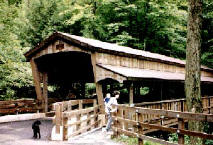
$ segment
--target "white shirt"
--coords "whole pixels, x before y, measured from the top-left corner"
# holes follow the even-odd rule
[[[110,112],[115,112],[117,109],[117,107],[112,107],[112,105],[117,105],[118,103],[117,104],[117,99],[115,97],[111,97],[108,103],[106,103],[105,110],[105,111],[108,115]]]

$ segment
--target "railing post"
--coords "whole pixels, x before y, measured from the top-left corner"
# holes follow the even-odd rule
[[[81,100],[79,100],[79,110],[82,110],[83,106],[83,101]],[[76,114],[76,120],[79,121],[81,120],[81,114]],[[80,124],[76,124],[76,130],[77,132],[80,128],[81,130],[81,122]]]
[[[180,134],[180,129],[184,129],[184,120],[182,118],[178,118],[178,132],[177,130],[178,136],[178,144],[180,145],[184,145],[184,135],[182,134]]]
[[[208,95],[208,113],[211,114],[211,99]]]
[[[63,116],[63,140],[67,140],[68,138],[68,131],[67,133],[68,127],[68,117]]]
[[[128,116],[128,111],[127,110],[123,110],[123,118],[125,119],[129,119]],[[124,122],[124,129],[128,131],[128,123]]]
[[[184,112],[184,100],[181,100],[181,112]]]
[[[115,120],[113,122],[114,129],[113,130],[113,137],[117,138],[118,136],[118,131],[117,130],[118,126],[118,122],[117,115],[118,117],[119,108],[117,108],[117,109],[113,114],[114,117],[115,115]]]
[[[66,111],[71,111],[72,109],[72,102],[71,99],[68,103],[68,108],[67,106],[68,110]]]
[[[82,109],[83,109],[83,101],[81,100],[79,100],[79,110]]]
[[[55,105],[56,109],[56,118],[55,116],[56,122],[55,120],[56,124],[56,133],[59,134],[60,134],[60,127],[62,123],[61,124],[62,112],[62,104],[58,104],[58,103]]]
[[[143,133],[143,129],[140,123],[141,121],[142,123],[142,114],[139,114],[138,110],[136,110],[136,117],[138,132],[136,132],[140,135],[144,134]],[[138,139],[138,145],[143,145],[143,141],[139,136]]]
[[[98,119],[96,118],[98,117],[97,114],[97,108],[98,110],[97,105],[97,100],[95,99],[93,100],[94,114],[94,123],[96,123]],[[95,124],[94,128],[98,127],[99,125],[100,124]],[[90,121],[90,126],[92,123],[90,119]],[[89,114],[88,117],[90,116]]]

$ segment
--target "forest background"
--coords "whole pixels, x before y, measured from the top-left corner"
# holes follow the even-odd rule
[[[32,48],[55,31],[59,31],[64,32],[108,42],[143,50],[161,54],[185,60],[187,25],[187,13],[188,5],[187,0],[32,0],[0,0],[0,100],[4,100],[30,96],[35,95],[31,73],[31,69],[29,63],[27,63],[23,54],[31,48]],[[213,68],[213,4],[212,0],[203,0],[203,19],[202,36],[201,63],[209,67]]]

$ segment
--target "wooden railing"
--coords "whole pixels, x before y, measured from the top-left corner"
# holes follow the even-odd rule
[[[41,111],[42,109],[40,104],[42,103],[41,101],[33,99],[20,99],[18,100],[12,100],[4,101],[0,101],[0,116],[5,115],[13,114],[24,113],[33,113]],[[54,103],[59,100],[58,99],[50,98],[48,100],[48,108],[51,109],[52,105],[52,103]]]
[[[160,101],[150,102],[136,103],[135,106],[137,107],[141,107],[153,109],[158,109],[171,110],[184,112],[187,111],[186,100],[187,99],[176,99],[174,100],[168,100]],[[210,97],[202,97],[203,112],[205,113],[209,113],[209,114],[213,112],[213,96],[208,96]]]
[[[53,108],[55,111],[55,118],[54,123],[56,127],[55,126],[56,131],[55,129],[56,134],[61,134],[62,132],[62,140],[66,140],[71,137],[75,136],[90,130],[97,127],[100,123],[101,119],[98,119],[99,107],[97,103],[96,99],[88,99],[86,100],[72,100],[63,102],[55,103]],[[60,128],[62,125],[62,131]]]
[[[117,105],[117,112],[113,114],[114,123],[113,126],[113,131],[115,136],[118,136],[120,134],[124,134],[128,136],[137,137],[138,139],[138,144],[142,144],[144,139],[145,140],[149,140],[153,142],[170,145],[177,145],[177,144],[156,138],[151,137],[144,134],[144,129],[153,129],[170,132],[171,133],[177,133],[178,135],[178,144],[184,144],[184,135],[193,136],[202,138],[207,139],[213,139],[213,135],[207,134],[202,132],[190,131],[185,129],[184,125],[186,120],[189,120],[205,122],[213,122],[213,114],[208,114],[194,113],[175,111],[171,111],[160,109],[154,109],[138,107],[130,107],[123,105]],[[165,118],[172,118],[177,120],[178,122],[178,128],[169,127],[165,126],[163,122]],[[144,116],[148,116],[146,115],[150,115],[154,117],[158,117],[161,121],[162,122],[158,124],[154,123],[152,123],[151,119],[150,121],[144,120]],[[129,115],[132,116],[136,116],[134,117],[129,117]]]
[[[37,112],[38,109],[39,111],[38,105],[37,107],[38,102],[36,100],[32,99],[20,99],[22,100],[18,100],[4,101],[0,101],[0,113],[1,115],[12,114],[24,113],[31,112]]]

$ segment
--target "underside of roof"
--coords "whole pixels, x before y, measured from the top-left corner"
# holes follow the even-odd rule
[[[185,79],[185,74],[181,73],[164,72],[155,70],[151,70],[135,68],[131,68],[119,66],[105,65],[101,64],[97,64],[97,66],[101,67],[101,68],[106,70],[109,71],[113,72],[113,73],[121,75],[122,77],[126,77],[128,81],[129,80],[147,79],[158,79],[163,80],[180,81],[184,81]],[[209,77],[201,77],[201,81],[204,82],[213,82],[213,78]]]

